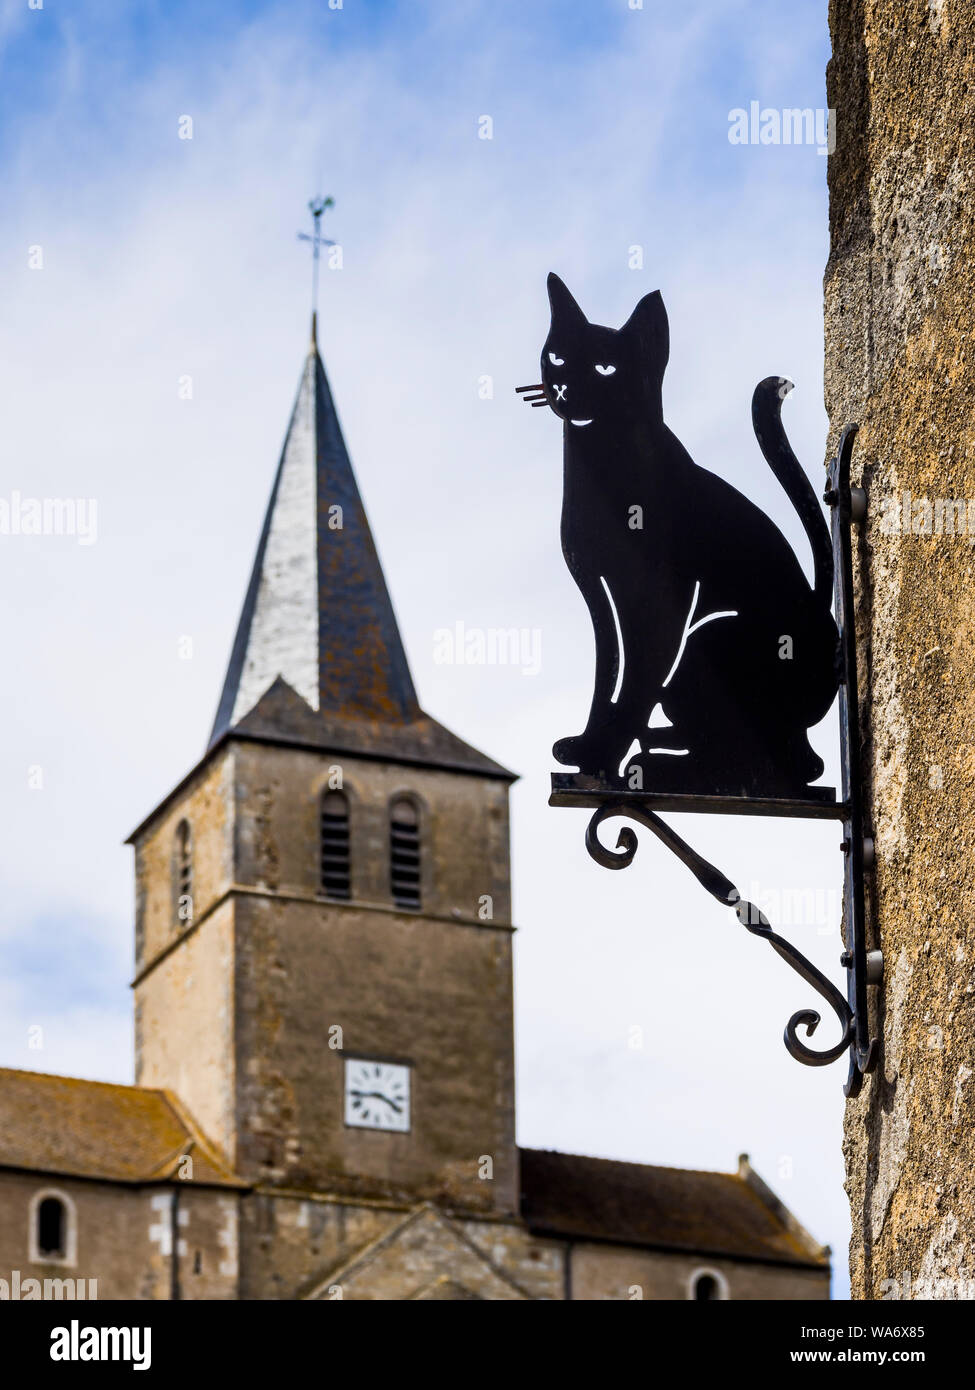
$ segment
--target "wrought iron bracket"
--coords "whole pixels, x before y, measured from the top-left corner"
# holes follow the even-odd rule
[[[854,1022],[854,1035],[850,1049],[850,1070],[844,1093],[850,1098],[860,1094],[864,1076],[876,1067],[879,1040],[870,1034],[867,988],[882,983],[883,961],[880,951],[867,951],[864,872],[874,864],[874,841],[867,824],[861,764],[861,743],[852,559],[852,526],[865,520],[867,501],[864,490],[850,485],[850,467],[857,426],[849,423],[843,431],[835,458],[831,461],[828,486],[823,499],[831,507],[834,566],[834,611],[840,638],[839,710],[844,842],[844,912],[847,947],[840,961],[847,969],[847,998]]]
[[[760,937],[820,995],[835,1015],[842,1031],[838,1042],[817,1051],[799,1036],[801,1026],[811,1038],[822,1020],[816,1009],[799,1010],[785,1024],[784,1043],[791,1056],[806,1065],[823,1066],[849,1052],[849,1075],[843,1090],[849,1098],[858,1095],[865,1075],[876,1067],[879,1043],[869,1030],[868,988],[881,984],[884,966],[880,951],[867,949],[864,878],[874,859],[874,844],[866,818],[861,771],[861,737],[857,674],[851,528],[866,516],[866,493],[850,485],[850,464],[857,427],[851,424],[844,429],[835,458],[831,461],[824,501],[831,507],[835,617],[838,631],[839,710],[842,799],[826,788],[810,787],[807,799],[790,799],[687,795],[608,789],[598,779],[579,774],[553,774],[550,804],[595,808],[586,832],[586,848],[593,859],[603,867],[622,870],[632,862],[637,848],[637,835],[628,825],[620,830],[615,849],[609,849],[597,838],[600,825],[613,817],[628,817],[651,831],[687,867],[706,891],[736,912],[739,922],[752,934]],[[779,935],[758,907],[742,898],[734,884],[683,840],[659,815],[659,811],[689,811],[840,820],[843,824],[845,949],[839,961],[848,971],[845,995],[792,944]]]

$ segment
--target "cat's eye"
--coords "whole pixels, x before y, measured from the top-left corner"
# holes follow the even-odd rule
[[[564,365],[564,359],[560,358],[553,352],[549,352],[548,357],[552,365],[557,366]]]
[[[603,365],[595,364],[595,369],[600,375],[607,376],[612,375],[616,370],[615,365]]]

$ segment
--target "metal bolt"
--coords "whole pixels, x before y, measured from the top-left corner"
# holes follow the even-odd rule
[[[866,976],[868,985],[879,985],[883,978],[883,955],[881,950],[868,951],[866,958]]]

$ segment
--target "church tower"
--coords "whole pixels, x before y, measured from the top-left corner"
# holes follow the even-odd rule
[[[453,735],[421,710],[313,330],[207,750],[202,760],[133,834],[137,875],[136,994],[137,1083],[177,1094],[243,1180],[271,1193],[328,1192],[342,1199],[403,1203],[427,1200],[473,1216],[514,1216],[518,1210],[518,1165],[514,1134],[512,971],[507,795],[512,774]]]

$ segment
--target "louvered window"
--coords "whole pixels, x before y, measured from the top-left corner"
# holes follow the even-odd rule
[[[328,790],[322,798],[320,824],[320,876],[321,890],[326,896],[337,899],[347,900],[351,897],[350,876],[350,833],[348,800],[342,792]]]
[[[192,835],[189,823],[185,818],[179,824],[176,831],[174,850],[174,881],[175,915],[177,925],[184,928],[193,922],[193,886]]]
[[[421,864],[419,815],[415,803],[404,798],[392,803],[390,814],[390,845],[391,893],[395,906],[417,911],[421,905]]]

